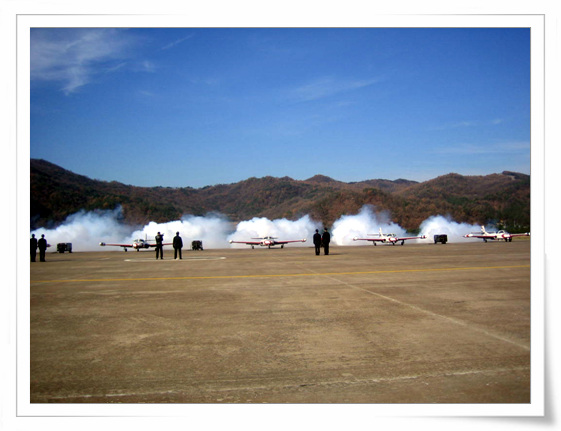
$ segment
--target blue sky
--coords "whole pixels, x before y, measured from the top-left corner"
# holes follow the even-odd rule
[[[199,187],[240,181],[253,176],[289,176],[300,181],[319,173],[345,182],[377,178],[426,180],[452,172],[468,175],[482,175],[509,170],[530,174],[530,29],[518,28],[317,28],[313,29],[291,28],[130,28],[48,29],[31,29],[31,98],[31,158],[41,158],[91,178],[141,186]]]

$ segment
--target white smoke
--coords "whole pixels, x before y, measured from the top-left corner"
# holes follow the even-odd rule
[[[257,218],[239,223],[233,233],[233,224],[224,216],[219,214],[209,214],[205,216],[184,215],[181,219],[164,223],[151,222],[139,229],[127,225],[121,222],[122,212],[120,207],[114,210],[103,211],[99,210],[88,212],[83,210],[70,216],[58,227],[54,229],[41,228],[32,232],[38,239],[43,233],[53,248],[48,251],[56,251],[56,243],[72,243],[73,251],[107,251],[99,246],[100,242],[116,244],[130,244],[137,239],[146,239],[152,242],[159,231],[164,237],[164,242],[170,244],[178,231],[183,241],[183,248],[189,248],[192,240],[201,240],[205,249],[230,247],[229,240],[247,241],[254,237],[273,236],[283,240],[297,240],[305,238],[309,241],[319,224],[311,220],[309,216],[305,216],[295,222],[284,219],[271,220],[264,218]],[[293,246],[305,246],[310,244],[304,243],[294,243]],[[246,247],[242,244],[232,244],[232,246]]]
[[[374,213],[374,207],[370,205],[364,205],[357,215],[344,215],[333,224],[332,241],[338,245],[364,245],[365,241],[353,241],[353,237],[367,238],[369,234],[378,234],[381,227],[383,234],[394,234],[403,237],[406,233],[405,229],[390,220],[389,214],[386,210],[378,213]]]
[[[334,223],[332,239],[338,245],[364,245],[365,241],[353,241],[353,237],[368,238],[368,234],[379,234],[380,227],[385,235],[390,233],[400,236],[418,236],[406,233],[406,229],[391,221],[388,211],[375,212],[374,207],[370,205],[365,205],[357,215],[347,215],[343,216]],[[421,223],[419,236],[426,235],[427,239],[423,240],[411,240],[411,242],[426,243],[430,243],[435,234],[446,234],[448,237],[448,242],[457,242],[468,241],[463,235],[473,232],[480,232],[480,226],[466,223],[460,223],[456,222],[449,216],[436,215],[428,218]]]
[[[39,239],[43,233],[47,241],[53,248],[48,251],[56,251],[56,243],[72,243],[73,251],[95,251],[99,250],[99,241],[114,242],[123,242],[127,241],[130,234],[130,228],[118,221],[121,215],[121,207],[114,210],[105,211],[99,210],[88,212],[82,210],[68,217],[61,225],[54,229],[40,228],[32,232]]]
[[[58,227],[54,229],[41,228],[32,232],[38,239],[44,233],[47,242],[55,248],[48,251],[55,251],[57,243],[72,243],[72,251],[105,251],[99,246],[99,242],[122,244],[131,244],[133,240],[138,239],[154,240],[156,233],[160,232],[164,234],[164,242],[171,242],[178,231],[183,240],[184,248],[189,248],[191,240],[202,240],[204,248],[224,248],[228,246],[226,239],[231,230],[231,223],[224,217],[217,214],[212,214],[205,217],[186,215],[180,220],[163,223],[151,222],[139,230],[120,222],[122,211],[120,207],[114,210],[104,211],[99,210],[88,212],[82,210],[70,216]]]
[[[211,214],[206,216],[202,216],[184,215],[180,220],[161,223],[151,222],[142,229],[133,232],[132,237],[143,239],[153,240],[159,231],[164,237],[164,243],[171,243],[178,232],[182,239],[184,248],[189,248],[192,240],[202,240],[204,248],[225,248],[229,245],[226,240],[227,235],[231,232],[231,224],[225,217],[219,214]]]
[[[60,226],[54,229],[41,228],[32,232],[39,239],[43,233],[48,241],[53,247],[48,251],[56,251],[56,243],[72,243],[73,251],[100,251],[107,250],[99,246],[99,242],[130,244],[136,239],[154,240],[158,231],[164,234],[164,242],[170,243],[178,231],[183,240],[184,248],[189,248],[192,240],[201,240],[205,249],[234,247],[239,248],[248,247],[243,244],[229,244],[229,240],[240,241],[249,241],[253,238],[272,236],[282,240],[294,240],[307,239],[305,243],[294,243],[290,245],[303,247],[311,246],[312,237],[316,229],[321,229],[322,225],[306,215],[298,220],[256,218],[238,223],[235,229],[230,221],[222,214],[209,214],[205,216],[185,215],[179,220],[162,223],[151,222],[140,229],[122,223],[122,211],[120,207],[114,210],[81,211],[68,217]],[[380,227],[385,234],[391,233],[400,236],[409,236],[404,228],[392,222],[387,211],[378,212],[370,205],[366,205],[355,215],[344,215],[334,223],[332,231],[332,243],[338,245],[364,245],[365,241],[353,241],[354,237],[368,238],[368,234],[378,234]],[[420,235],[426,235],[428,239],[413,241],[431,243],[434,234],[447,234],[449,242],[469,241],[463,235],[472,232],[480,232],[480,226],[455,222],[448,216],[436,215],[424,220],[420,227]]]
[[[262,238],[266,236],[271,236],[283,240],[295,240],[306,239],[309,243],[316,229],[321,225],[314,221],[307,215],[296,221],[282,219],[270,220],[266,218],[260,218],[256,217],[250,220],[240,222],[237,226],[235,232],[228,236],[228,240],[241,241],[249,241],[253,238]],[[243,244],[231,244],[232,247],[239,248],[248,247]],[[306,243],[294,243],[290,246],[310,246]]]
[[[426,235],[429,240],[433,239],[434,235],[439,234],[446,234],[448,237],[448,242],[458,242],[467,241],[468,239],[464,238],[464,235],[474,232],[480,232],[480,226],[466,223],[460,223],[453,221],[450,216],[436,215],[438,216],[432,216],[422,222],[420,227],[421,231],[421,235]]]

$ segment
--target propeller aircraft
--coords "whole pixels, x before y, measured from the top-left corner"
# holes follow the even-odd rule
[[[152,247],[156,247],[156,244],[149,243],[147,239],[136,239],[129,244],[113,244],[102,242],[100,242],[99,246],[116,246],[123,247],[125,252],[127,252],[127,249],[130,248],[134,249],[138,252],[142,249],[148,249]],[[168,245],[172,245],[172,243],[163,243],[162,246]]]
[[[268,236],[257,238],[251,238],[258,241],[238,241],[230,240],[229,242],[230,244],[234,243],[238,243],[242,244],[251,245],[252,249],[256,246],[268,247],[269,249],[274,246],[279,245],[283,248],[285,244],[289,243],[300,242],[306,242],[306,238],[299,240],[295,240],[277,241],[277,237]]]
[[[384,244],[390,244],[394,245],[400,241],[402,246],[406,240],[419,239],[426,239],[426,235],[419,236],[415,237],[399,237],[395,234],[392,233],[388,234],[383,234],[381,226],[378,234],[367,234],[370,235],[378,235],[374,238],[364,238],[354,237],[353,240],[356,241],[360,240],[371,241],[375,247],[378,242]]]
[[[513,237],[524,236],[530,236],[529,232],[517,234],[513,234],[509,233],[504,230],[500,230],[496,232],[487,232],[484,226],[481,226],[481,233],[470,233],[463,236],[466,238],[478,238],[483,239],[484,242],[487,242],[487,240],[503,240],[506,242],[511,242]]]

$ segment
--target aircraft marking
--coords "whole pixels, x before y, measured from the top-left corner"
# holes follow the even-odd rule
[[[219,279],[259,278],[297,277],[318,276],[358,275],[417,272],[440,272],[455,271],[478,270],[506,269],[515,268],[530,268],[530,265],[508,265],[506,266],[465,267],[441,268],[400,269],[392,270],[362,271],[350,272],[316,273],[280,274],[257,274],[235,275],[197,276],[167,277],[124,278],[83,279],[44,280],[36,280],[30,282],[32,283],[77,282],[101,282],[124,281],[150,281],[173,280]]]

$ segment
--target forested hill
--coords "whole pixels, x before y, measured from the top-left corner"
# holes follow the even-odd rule
[[[151,221],[164,222],[180,219],[183,214],[205,215],[211,212],[219,212],[235,222],[257,217],[297,219],[306,214],[330,227],[343,214],[355,214],[366,204],[374,205],[377,211],[390,211],[392,221],[411,231],[417,230],[422,221],[433,215],[450,215],[456,221],[476,224],[499,223],[511,232],[530,230],[530,179],[528,175],[512,172],[505,172],[483,176],[464,176],[452,173],[421,183],[402,179],[394,180],[374,179],[351,183],[344,183],[319,174],[302,182],[288,177],[278,178],[274,177],[252,178],[233,184],[222,184],[200,188],[138,187],[120,183],[95,180],[76,174],[44,160],[31,159],[31,207],[30,222],[32,230],[41,227],[53,227],[64,221],[67,216],[82,210],[109,210],[121,206],[124,224],[143,225]]]

